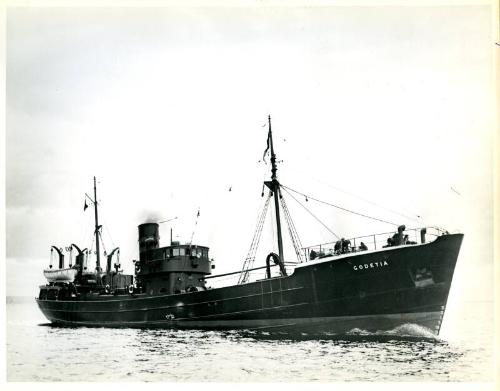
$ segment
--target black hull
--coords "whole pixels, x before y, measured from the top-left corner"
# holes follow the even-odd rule
[[[369,331],[390,330],[406,323],[421,325],[438,334],[441,325],[463,234],[442,235],[432,243],[393,247],[376,251],[362,252],[327,258],[302,264],[290,276],[263,280],[246,284],[189,293],[163,296],[133,295],[89,295],[71,300],[37,300],[38,305],[48,320],[55,324],[69,326],[211,329],[254,329],[287,331],[344,333],[356,328]]]

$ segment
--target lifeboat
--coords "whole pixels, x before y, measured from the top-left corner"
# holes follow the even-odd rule
[[[44,269],[43,273],[48,282],[53,282],[72,281],[74,280],[76,275],[78,271],[76,268],[66,268],[62,269]]]

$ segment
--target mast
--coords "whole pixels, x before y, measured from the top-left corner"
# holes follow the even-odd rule
[[[95,221],[95,228],[96,250],[96,271],[99,272],[101,271],[100,263],[100,259],[99,238],[99,233],[98,214],[96,189],[96,178],[94,175],[94,199]]]
[[[276,157],[274,150],[273,144],[271,122],[271,118],[269,114],[268,119],[268,125],[269,129],[268,138],[268,145],[271,151],[271,166],[272,164],[271,173],[271,181],[266,181],[265,185],[273,192],[276,215],[277,234],[279,255],[280,260],[284,265],[284,257],[282,240],[281,227],[279,205],[279,197],[281,197],[280,190],[280,185],[276,173],[277,172]]]

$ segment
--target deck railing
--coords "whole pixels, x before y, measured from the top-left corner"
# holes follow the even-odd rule
[[[307,263],[307,261],[334,255],[340,255],[348,253],[381,249],[382,248],[403,245],[413,245],[433,241],[437,237],[447,233],[447,231],[437,227],[426,227],[422,228],[401,229],[401,241],[398,242],[399,231],[395,231],[362,236],[331,242],[323,243],[302,248]]]

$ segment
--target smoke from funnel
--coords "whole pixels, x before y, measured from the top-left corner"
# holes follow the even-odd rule
[[[148,210],[144,210],[144,211],[140,213],[140,221],[144,223],[158,223],[162,218],[161,214],[159,212],[155,211]]]

